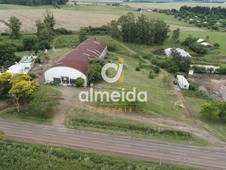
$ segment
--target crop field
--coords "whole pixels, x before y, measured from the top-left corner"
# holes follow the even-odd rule
[[[100,26],[108,23],[112,20],[116,20],[122,15],[126,14],[129,12],[133,12],[137,16],[142,14],[137,12],[133,8],[121,6],[120,7],[104,6],[96,6],[98,5],[88,6],[83,5],[81,6],[64,6],[60,9],[55,9],[51,6],[45,6],[31,7],[12,5],[0,5],[0,15],[6,22],[10,17],[15,16],[19,18],[23,24],[22,27],[22,31],[27,32],[35,32],[36,30],[35,25],[35,21],[43,18],[43,14],[45,11],[45,9],[50,9],[53,13],[56,19],[56,27],[64,27],[68,29],[77,31],[80,27],[92,25],[93,26]],[[178,28],[179,28],[183,31],[197,31],[199,32],[204,30],[202,29],[193,27],[187,23],[181,22],[177,19],[171,16],[166,16],[168,15],[152,12],[141,13],[151,18],[161,19],[167,22],[172,30]],[[4,32],[7,28],[3,22],[0,22],[0,32]]]
[[[193,7],[199,5],[199,6],[216,7],[220,6],[222,7],[226,7],[226,4],[220,3],[193,3],[185,2],[187,3],[183,2],[185,3],[123,3],[123,5],[127,5],[131,7],[142,8],[147,8],[156,9],[154,8],[161,9],[179,9],[180,7],[185,5]]]
[[[52,10],[54,14],[55,18],[57,22],[56,27],[64,27],[71,30],[77,30],[82,26],[90,26],[88,25],[96,26],[100,26],[114,19],[118,18],[119,17],[115,15],[105,14],[101,14],[87,13],[79,11],[65,10]],[[0,10],[0,14],[1,18],[4,18],[4,20],[8,20],[11,16],[15,16],[19,18],[23,24],[22,26],[22,30],[26,32],[35,32],[35,21],[43,18],[43,13],[46,11],[43,9],[27,9],[21,10],[17,9],[19,10]],[[7,28],[4,23],[0,23],[0,31],[4,31]]]

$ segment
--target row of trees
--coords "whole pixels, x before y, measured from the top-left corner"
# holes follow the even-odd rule
[[[184,5],[186,6],[182,6],[179,11],[184,12],[190,12],[199,14],[210,15],[221,15],[226,16],[226,8],[223,8],[219,6],[220,7],[211,7],[197,6],[193,7],[189,6]]]
[[[171,30],[169,30],[169,26],[163,21],[160,20],[150,19],[144,15],[138,16],[138,18],[135,17],[133,13],[129,13],[126,15],[124,15],[120,17],[117,21],[115,20],[111,21],[109,25],[109,34],[114,38],[120,39],[124,42],[132,43],[136,43],[149,45],[158,44],[162,45],[167,37],[167,33]]]
[[[225,15],[226,17],[226,10],[225,8],[217,7],[213,7],[213,8],[197,6],[195,7],[182,6],[180,9],[180,10],[173,9],[155,10],[157,12],[164,13],[167,15],[171,15],[177,18],[181,21],[188,22],[186,23],[192,24],[198,27],[204,27],[209,29],[218,30],[225,30],[226,22]]]
[[[10,4],[23,5],[30,6],[45,5],[53,5],[51,4],[56,5],[54,4],[62,5],[67,3],[69,1],[67,0],[0,0],[0,4]]]

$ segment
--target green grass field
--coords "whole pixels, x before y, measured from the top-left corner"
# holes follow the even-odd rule
[[[40,124],[44,124],[48,125],[52,123],[52,119],[51,118],[47,119],[42,118],[32,117],[28,115],[26,115],[26,112],[17,113],[16,109],[15,108],[11,108],[0,112],[0,118],[4,119],[8,119],[13,120],[26,122],[31,123]]]
[[[16,170],[21,169],[25,170],[38,169],[47,170],[51,169],[58,170],[72,170],[101,170],[125,170],[123,169],[132,170],[141,170],[145,169],[166,170],[195,170],[196,168],[185,167],[178,165],[172,165],[163,163],[160,165],[159,163],[129,159],[124,158],[115,156],[106,156],[101,154],[89,153],[84,151],[80,151],[71,149],[57,147],[25,143],[10,141],[0,142],[0,169],[5,169]]]
[[[225,141],[226,141],[226,125],[224,123],[218,122],[213,122],[205,120],[202,118],[199,112],[202,104],[207,101],[204,99],[202,99],[194,97],[189,97],[185,96],[185,98],[186,102],[194,115],[196,119],[197,124],[199,124],[208,131],[214,134],[220,138],[221,139]]]
[[[182,32],[180,38],[181,42],[182,41],[188,37],[190,35],[194,37],[206,39],[206,37],[209,37],[208,41],[212,44],[216,43],[220,44],[220,45],[219,49],[210,50],[207,55],[206,54],[203,58],[209,59],[215,61],[219,61],[219,63],[223,62],[226,63],[226,53],[225,46],[226,48],[226,43],[225,38],[226,40],[226,34],[224,32],[206,31],[204,32]]]
[[[187,144],[196,145],[207,145],[208,143],[204,140],[187,132],[185,132],[173,129],[165,128],[147,123],[136,121],[128,118],[120,118],[116,116],[112,116],[101,113],[97,113],[82,109],[73,108],[69,110],[66,114],[66,118],[65,120],[67,127],[77,129],[83,129],[95,131],[111,133],[116,134],[133,136],[147,138],[164,141],[170,142]]]

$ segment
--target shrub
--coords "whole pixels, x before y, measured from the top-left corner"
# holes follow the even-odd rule
[[[75,82],[77,87],[82,87],[84,84],[85,80],[83,78],[79,77],[80,78],[77,78]]]
[[[40,64],[41,62],[41,60],[38,56],[34,61],[35,63]]]
[[[34,73],[30,73],[29,75],[32,79],[33,80],[37,78],[37,77]]]
[[[155,75],[153,71],[151,71],[150,70],[149,75],[148,77],[151,79],[154,79],[155,77]]]
[[[36,37],[27,37],[25,38],[24,38],[22,42],[23,44],[24,49],[27,50],[34,50],[36,48],[37,44],[38,41]]]
[[[108,46],[108,50],[113,52],[117,51],[117,48],[116,44],[112,43],[109,43]]]
[[[140,71],[140,67],[138,65],[136,68],[136,71]]]
[[[71,35],[73,32],[70,30],[65,29],[67,28],[61,28],[63,27],[55,29],[55,33],[65,35]]]
[[[25,51],[26,50],[23,45],[18,45],[17,44],[16,49],[18,52]]]
[[[199,54],[206,54],[208,50],[207,49],[206,47],[198,43],[194,43],[190,45],[189,48],[191,50]]]
[[[156,66],[153,68],[153,70],[156,74],[160,73],[160,67]]]
[[[6,138],[6,136],[4,132],[0,130],[0,141],[3,140],[7,139]]]

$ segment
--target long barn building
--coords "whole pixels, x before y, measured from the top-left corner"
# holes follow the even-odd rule
[[[48,83],[52,82],[56,82],[60,84],[74,85],[75,84],[75,80],[80,77],[84,79],[85,81],[84,86],[87,86],[88,76],[87,78],[86,72],[89,66],[91,60],[98,58],[103,58],[106,56],[107,52],[107,45],[104,43],[98,40],[94,39],[88,39],[78,45],[78,47],[74,49],[70,52],[64,56],[64,58],[57,62],[53,67],[46,71],[44,75],[45,77],[45,82]]]

